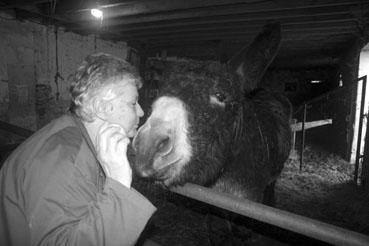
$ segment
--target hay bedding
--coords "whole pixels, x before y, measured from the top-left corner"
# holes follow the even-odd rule
[[[365,194],[360,188],[354,185],[353,178],[354,166],[349,164],[337,155],[326,152],[315,147],[307,146],[304,152],[304,160],[302,172],[299,172],[299,160],[288,160],[283,171],[276,187],[277,207],[294,213],[302,215],[369,235],[369,194]]]
[[[364,193],[352,183],[353,167],[338,156],[307,145],[304,154],[303,170],[299,173],[299,160],[288,160],[276,186],[276,207],[288,211],[342,227],[369,235],[369,195]],[[206,216],[209,207],[203,204],[166,191],[155,185],[137,180],[133,185],[151,200],[159,209],[152,219],[146,235],[162,245],[228,245],[225,225],[221,220],[211,215],[212,229],[208,230],[206,220],[210,218]],[[235,244],[244,245],[263,245],[245,230],[233,236]]]

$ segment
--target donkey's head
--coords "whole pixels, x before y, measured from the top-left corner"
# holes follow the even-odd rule
[[[249,46],[244,48],[225,65],[221,65],[213,62],[198,62],[194,61],[180,62],[168,66],[162,77],[162,87],[159,95],[152,105],[152,113],[139,131],[133,142],[133,146],[136,152],[136,160],[133,166],[137,173],[144,177],[149,177],[161,181],[166,185],[178,184],[186,182],[192,182],[205,185],[214,181],[222,170],[227,160],[232,157],[230,147],[235,136],[235,127],[240,116],[240,111],[244,105],[244,93],[255,88],[277,52],[280,40],[280,24],[271,24],[264,27],[264,29]]]

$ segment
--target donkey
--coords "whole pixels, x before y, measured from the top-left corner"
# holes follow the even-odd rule
[[[206,186],[250,200],[272,204],[274,197],[274,185],[281,172],[290,152],[291,129],[289,123],[291,112],[291,106],[287,98],[278,93],[257,88],[265,72],[277,53],[280,41],[280,26],[277,22],[265,26],[263,30],[250,45],[244,48],[224,65],[212,62],[200,62],[190,61],[167,64],[160,81],[161,85],[159,94],[152,106],[152,111],[146,122],[140,127],[132,145],[136,156],[132,167],[138,175],[155,180],[167,186],[182,185],[188,182]]]

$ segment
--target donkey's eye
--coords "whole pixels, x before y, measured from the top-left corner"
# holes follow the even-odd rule
[[[216,91],[215,95],[217,99],[221,102],[223,102],[226,98],[226,97],[223,93],[217,92]]]

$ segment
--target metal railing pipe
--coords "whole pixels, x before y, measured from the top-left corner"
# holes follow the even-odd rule
[[[316,239],[336,245],[340,245],[345,246],[349,245],[356,246],[365,246],[369,245],[369,236],[365,235],[339,227],[302,216],[278,209],[244,199],[238,198],[230,194],[223,193],[209,188],[187,183],[187,185],[171,188],[171,191],[221,208],[270,224]]]

